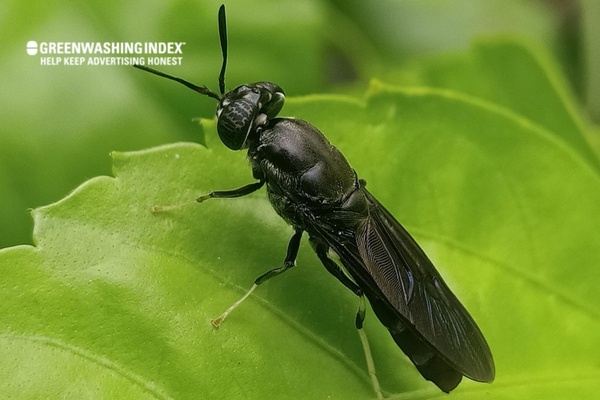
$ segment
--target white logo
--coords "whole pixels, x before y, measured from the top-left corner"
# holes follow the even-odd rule
[[[182,65],[182,57],[184,42],[44,42],[28,41],[27,46],[27,53],[32,56],[40,54],[40,65],[54,66],[61,65],[75,66],[88,65]]]
[[[29,41],[27,44],[27,53],[32,56],[37,54],[38,50],[38,45],[36,41]]]

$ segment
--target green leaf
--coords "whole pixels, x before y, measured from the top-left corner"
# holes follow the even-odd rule
[[[384,81],[403,85],[426,86],[450,89],[484,99],[516,112],[560,138],[582,154],[586,160],[596,168],[600,168],[599,158],[586,139],[585,126],[577,112],[572,97],[562,76],[550,57],[540,48],[516,40],[496,39],[476,41],[469,52],[433,57],[412,63],[410,67],[403,70],[392,70],[384,75]]]
[[[248,301],[233,320],[216,332],[209,321],[230,305],[263,269],[278,264],[285,252],[288,229],[273,213],[261,195],[237,203],[217,202],[162,215],[151,214],[152,203],[186,200],[211,187],[237,185],[251,179],[241,156],[220,150],[207,150],[197,145],[184,144],[138,153],[114,154],[116,179],[101,177],[89,181],[62,202],[35,211],[37,248],[19,247],[2,252],[2,353],[0,392],[25,399],[43,393],[50,397],[88,393],[95,398],[108,393],[120,398],[137,391],[156,398],[198,398],[281,397],[285,392],[304,393],[311,398],[324,398],[330,393],[354,394],[353,398],[366,397],[370,389],[364,372],[334,347],[278,309],[279,302],[292,304],[304,298],[292,274],[275,286],[265,287],[262,294],[277,293],[268,301]],[[351,306],[338,329],[353,338]],[[315,291],[331,279],[318,268],[322,280],[310,283]],[[319,323],[318,302],[310,301]],[[328,375],[308,367],[317,365],[328,371]],[[234,167],[226,178],[222,166]],[[287,279],[288,294],[281,292]]]
[[[598,156],[600,160],[600,126],[594,125],[592,125],[586,132],[586,136],[592,148]]]
[[[151,214],[153,204],[172,204],[190,200],[211,190],[232,188],[253,181],[244,155],[226,150],[217,140],[213,121],[205,122],[207,147],[179,144],[133,153],[113,153],[115,178],[95,177],[59,203],[34,211],[36,247],[23,246],[0,251],[0,393],[19,398],[51,397],[258,398],[367,398],[373,395],[359,341],[353,325],[357,299],[324,270],[304,239],[296,268],[261,287],[215,331],[208,322],[240,297],[260,273],[282,264],[291,230],[274,212],[262,192],[233,200],[214,200],[161,214]],[[415,236],[485,333],[497,363],[497,379],[491,386],[466,380],[452,393],[455,398],[592,398],[600,388],[600,299],[597,266],[600,261],[600,177],[579,154],[552,133],[503,108],[447,90],[400,90],[379,86],[365,102],[347,97],[317,96],[289,100],[283,114],[305,118],[320,128],[345,154],[372,191]],[[365,322],[382,386],[387,393],[410,399],[446,396],[420,376],[370,311]]]

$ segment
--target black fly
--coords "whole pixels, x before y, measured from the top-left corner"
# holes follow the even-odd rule
[[[258,278],[248,293],[212,323],[216,326],[260,284],[294,266],[303,232],[307,231],[311,245],[326,269],[361,299],[356,322],[364,346],[371,377],[377,396],[382,398],[362,326],[365,315],[364,295],[368,298],[379,320],[387,327],[396,343],[410,359],[425,379],[430,380],[446,393],[452,390],[460,383],[463,376],[479,382],[492,382],[495,374],[494,361],[485,339],[473,319],[445,283],[424,252],[410,235],[368,190],[339,150],[334,147],[316,127],[301,119],[277,117],[286,99],[282,88],[271,82],[261,82],[239,86],[226,94],[224,80],[227,57],[227,40],[225,10],[221,5],[218,18],[223,61],[219,79],[220,95],[208,89],[143,66],[135,67],[178,82],[200,93],[217,99],[217,132],[223,143],[232,150],[246,149],[256,182],[233,190],[215,191],[196,200],[202,202],[210,198],[233,198],[247,195],[266,185],[268,197],[276,212],[294,228],[295,232],[290,241],[283,266],[269,271]],[[177,207],[154,207],[155,212]]]

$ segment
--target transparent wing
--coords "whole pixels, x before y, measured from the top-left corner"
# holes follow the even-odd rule
[[[333,249],[337,252],[346,269],[368,297],[378,317],[389,330],[397,343],[413,362],[425,378],[432,381],[446,392],[456,387],[463,375],[477,381],[492,382],[495,374],[494,362],[489,348],[481,332],[472,318],[443,280],[423,251],[409,234],[396,220],[367,190],[363,188],[368,204],[368,212],[361,219],[353,235],[340,236],[332,234],[331,226],[321,226],[319,232]]]

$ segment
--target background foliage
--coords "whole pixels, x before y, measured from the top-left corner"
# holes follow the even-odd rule
[[[262,193],[230,203],[220,202],[156,217],[147,212],[151,204],[187,200],[209,190],[245,184],[251,176],[242,155],[226,151],[217,141],[211,119],[200,125],[192,118],[213,118],[214,102],[128,67],[42,67],[24,52],[26,41],[185,41],[184,65],[167,71],[214,88],[220,63],[215,17],[219,1],[86,3],[47,2],[34,5],[9,0],[0,16],[0,226],[0,247],[32,243],[0,252],[0,321],[0,393],[34,399],[46,393],[82,397],[235,398],[283,397],[297,392],[313,398],[364,398],[371,395],[361,349],[351,323],[356,301],[322,269],[305,244],[296,272],[265,288],[217,333],[207,322],[238,296],[258,274],[280,262],[290,231],[271,211]],[[596,43],[586,29],[573,33],[579,17],[587,27],[598,18],[584,0],[578,15],[569,2],[490,1],[486,2],[347,2],[299,1],[228,1],[230,48],[228,87],[257,80],[277,81],[291,98],[282,114],[303,117],[318,126],[349,158],[371,189],[418,238],[481,326],[498,362],[498,379],[492,386],[465,382],[453,395],[458,398],[539,398],[590,397],[599,390],[598,285],[600,192],[598,131],[582,118],[581,103],[594,115],[593,85],[587,85],[585,43]],[[410,398],[431,398],[440,394],[419,376],[371,315],[368,326],[384,390]],[[27,210],[59,200],[88,177],[113,174],[108,152],[133,150],[182,141],[208,145],[180,144],[137,153],[114,153],[114,178],[93,178],[62,202],[34,211],[35,228]]]

